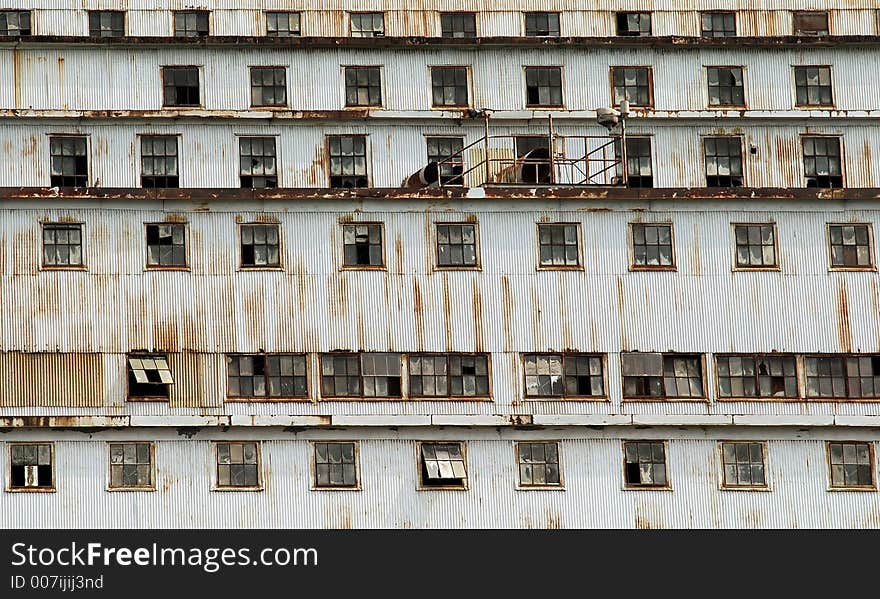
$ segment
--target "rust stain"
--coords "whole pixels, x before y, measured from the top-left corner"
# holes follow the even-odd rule
[[[403,258],[404,254],[403,249],[403,244],[401,235],[398,231],[395,238],[395,273],[403,273]]]
[[[415,323],[416,345],[416,349],[423,350],[424,346],[424,318],[421,291],[418,281],[419,279],[413,278],[413,298]]]
[[[847,290],[845,281],[841,280],[838,290],[838,308],[837,312],[838,320],[838,336],[841,349],[844,352],[852,352],[852,336],[849,318],[848,307]]]
[[[511,351],[514,345],[511,333],[512,320],[514,311],[513,299],[510,287],[509,277],[505,275],[501,277],[501,297],[502,319],[504,339],[504,346],[506,350]]]
[[[451,351],[453,343],[452,340],[452,328],[451,303],[449,291],[448,275],[444,273],[442,277],[443,297],[444,320],[445,330],[445,346],[447,351]]]
[[[569,349],[573,347],[571,335],[571,330],[568,312],[568,306],[569,306],[566,281],[570,278],[560,271],[557,275],[560,290],[559,297],[559,305],[562,348]]]
[[[165,214],[164,221],[170,223],[187,223],[187,218],[185,214],[177,212],[170,212]]]
[[[35,156],[37,152],[38,148],[38,140],[36,135],[31,135],[22,150],[22,155],[25,157]]]
[[[306,300],[308,289],[308,278],[306,272],[306,266],[303,258],[301,257],[296,259],[294,268],[297,281],[298,307],[301,313],[305,312],[306,306]]]
[[[561,518],[561,514],[554,512],[551,508],[547,507],[547,529],[562,529]]]
[[[701,275],[701,263],[700,250],[699,229],[697,224],[693,224],[693,269],[694,275],[699,276]]]
[[[626,333],[626,319],[624,318],[626,310],[625,295],[624,293],[623,280],[621,276],[616,276],[617,304],[619,318],[621,339],[621,351],[629,351],[629,345]]]
[[[472,279],[473,306],[474,322],[474,336],[475,352],[484,352],[484,331],[482,294],[477,279]]]
[[[22,106],[21,87],[23,78],[22,67],[21,63],[22,59],[21,52],[17,47],[13,47],[12,51],[13,55],[13,76],[14,98],[14,106],[17,108],[25,108]]]

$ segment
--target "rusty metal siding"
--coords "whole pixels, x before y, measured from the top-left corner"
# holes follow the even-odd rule
[[[102,355],[94,353],[38,353],[2,352],[0,356],[0,407],[100,407],[104,405],[104,372]]]

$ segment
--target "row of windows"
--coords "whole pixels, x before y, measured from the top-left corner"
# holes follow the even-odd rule
[[[204,10],[173,11],[172,27],[173,37],[201,37],[211,35],[210,11]],[[120,37],[125,35],[126,29],[125,11],[88,11],[88,35],[95,37]],[[560,26],[560,12],[522,12],[522,33],[528,37],[560,37],[564,32]],[[441,38],[477,38],[477,15],[473,12],[439,12]],[[737,35],[736,11],[712,11],[700,13],[701,36],[706,37],[728,37]],[[303,35],[301,12],[265,12],[265,35],[271,37],[289,37]],[[353,37],[382,37],[386,36],[384,12],[349,12],[349,34]],[[648,12],[615,12],[616,36],[652,36],[652,13]],[[828,11],[794,11],[792,15],[792,35],[829,35]],[[30,11],[0,11],[0,35],[21,36],[32,35],[31,16]]]
[[[668,222],[640,223],[628,224],[627,239],[631,270],[676,270],[673,224]],[[762,223],[732,223],[731,228],[733,265],[736,270],[780,270],[775,222]],[[482,262],[477,222],[445,222],[435,224],[435,269],[479,269]],[[830,269],[853,270],[874,270],[874,257],[872,225],[857,223],[827,224],[827,242]],[[537,266],[542,269],[583,269],[580,226],[574,223],[537,223]],[[384,228],[382,223],[343,223],[342,228],[342,268],[384,269],[386,265]],[[280,223],[240,223],[238,230],[240,268],[282,268],[282,237]],[[145,224],[146,268],[188,268],[187,225],[183,221]],[[48,269],[70,268],[81,269],[85,267],[82,223],[42,222],[42,267]]]
[[[326,140],[328,183],[330,188],[365,188],[370,186],[370,155],[367,135],[327,135]],[[144,188],[179,188],[181,183],[179,139],[178,135],[140,135],[140,185]],[[805,185],[809,188],[843,188],[845,180],[841,137],[805,135],[800,137]],[[282,188],[276,136],[239,136],[239,179],[242,188]],[[746,184],[743,138],[739,136],[710,136],[702,138],[704,173],[707,187],[740,187]],[[89,137],[81,135],[54,135],[49,137],[50,151],[50,184],[54,187],[89,187]],[[438,164],[439,180],[444,185],[462,186],[466,172],[464,156],[465,140],[464,136],[425,136],[427,162]],[[514,137],[514,151],[520,168],[517,181],[551,185],[550,140],[547,136],[523,135]],[[651,137],[629,136],[627,140],[626,167],[629,187],[654,187]],[[622,153],[619,140],[613,145],[618,176],[622,174]],[[757,148],[753,146],[749,149],[756,154]]]
[[[436,398],[491,399],[491,362],[488,353],[429,353],[335,352],[318,354],[319,390],[321,398],[429,399]],[[714,354],[716,394],[719,400],[763,399],[880,400],[880,354],[772,354]],[[622,352],[619,357],[624,400],[707,399],[704,355],[695,353]],[[606,353],[521,353],[524,396],[528,398],[607,400]],[[260,354],[227,354],[227,399],[259,400],[310,399],[309,354]],[[174,379],[167,354],[130,353],[127,358],[128,399],[168,400]]]
[[[467,489],[470,476],[465,441],[416,442],[416,464],[419,489]],[[361,490],[359,445],[356,441],[310,442],[311,486],[312,490]],[[259,441],[214,442],[212,448],[214,469],[212,480],[214,490],[261,490],[265,485]],[[767,447],[764,441],[724,441],[718,443],[718,463],[722,489],[747,490],[771,490],[767,472]],[[156,489],[155,442],[109,442],[108,447],[109,471],[107,481],[107,490],[151,491]],[[876,490],[873,443],[829,440],[826,444],[829,489]],[[8,443],[10,463],[7,491],[52,491],[56,490],[54,443]],[[622,442],[622,475],[624,489],[671,489],[665,441],[648,440]],[[517,473],[517,487],[524,489],[562,489],[564,485],[560,442],[521,441],[514,443],[514,456]]]

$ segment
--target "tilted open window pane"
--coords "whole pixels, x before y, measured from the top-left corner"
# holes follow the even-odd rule
[[[467,479],[466,468],[461,443],[422,443],[421,448],[422,486],[445,486],[464,487]]]

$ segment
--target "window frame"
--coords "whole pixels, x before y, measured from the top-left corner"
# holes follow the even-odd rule
[[[563,351],[530,351],[519,353],[518,366],[522,371],[520,382],[522,386],[522,401],[535,402],[557,401],[570,402],[610,402],[611,398],[608,386],[608,354],[597,352]],[[526,356],[561,356],[562,380],[562,393],[553,395],[528,395],[527,390]],[[599,395],[569,395],[565,393],[565,357],[579,358],[577,357],[599,358],[601,365],[601,379],[603,393]]]
[[[544,109],[549,110],[564,110],[566,106],[565,97],[566,85],[566,81],[564,64],[543,64],[539,65],[533,64],[526,64],[522,65],[523,97],[523,106],[525,110],[535,109],[540,110]],[[534,104],[529,104],[528,91],[528,71],[534,69],[558,70],[560,79],[559,92],[560,90],[560,104],[544,104],[540,103]],[[522,136],[529,137],[529,135],[523,135]]]
[[[239,403],[276,403],[301,402],[313,403],[312,372],[312,354],[308,352],[257,352],[253,353],[241,352],[231,352],[223,354],[225,366],[225,385],[224,402]],[[306,394],[301,396],[272,396],[267,394],[263,396],[231,395],[229,381],[229,365],[228,358],[237,357],[261,357],[265,359],[278,356],[295,356],[304,358],[305,366],[305,374]],[[264,376],[267,382],[266,390],[269,390],[268,381],[269,375],[267,371]]]
[[[334,438],[332,439],[319,439],[309,440],[310,488],[311,491],[363,491],[363,479],[361,467],[360,444],[360,440],[356,440],[338,439]],[[317,455],[315,445],[319,443],[331,444],[338,443],[349,443],[354,445],[354,460],[356,484],[351,486],[319,486],[317,479]]]
[[[386,110],[387,95],[386,84],[385,69],[384,65],[378,64],[340,64],[342,80],[341,93],[341,101],[342,109],[346,111],[361,111]],[[348,69],[377,69],[379,73],[379,104],[348,104],[347,99],[347,94],[348,86],[346,80]],[[355,135],[359,134],[332,134],[338,136]]]
[[[649,110],[654,110],[655,104],[653,69],[653,65],[620,65],[614,64],[609,66],[610,100],[613,107],[619,107],[619,102],[615,104],[615,94],[614,73],[616,69],[647,69],[648,91],[649,104],[637,104],[630,102],[630,108],[646,111]],[[639,135],[645,137],[649,135]]]
[[[875,243],[873,229],[873,223],[864,221],[860,222],[844,222],[834,221],[825,223],[825,241],[828,269],[831,272],[876,272],[878,269],[877,264]],[[833,259],[831,237],[831,226],[863,226],[867,227],[869,257],[871,261],[869,265],[861,266],[834,266]]]
[[[189,228],[189,223],[185,221],[169,221],[148,221],[144,222],[144,271],[190,271],[191,269],[189,242],[190,237]],[[158,225],[180,225],[184,227],[184,244],[183,242],[185,265],[153,265],[149,263],[149,244],[148,227]]]
[[[621,455],[622,477],[622,490],[627,491],[673,491],[670,463],[669,448],[669,443],[668,439],[637,439],[629,438],[620,440]],[[635,484],[627,482],[626,469],[627,465],[626,456],[626,445],[630,443],[648,443],[652,444],[659,443],[663,445],[664,457],[665,485],[657,485]]]
[[[530,9],[520,11],[522,16],[522,36],[529,38],[550,39],[563,37],[562,32],[563,29],[562,24],[562,12],[558,10],[535,10]],[[528,34],[528,19],[529,15],[535,16],[542,15],[550,16],[551,15],[555,15],[558,29],[558,35],[546,35]]]
[[[181,167],[183,162],[182,157],[183,144],[182,143],[182,135],[178,133],[136,133],[136,162],[135,164],[137,181],[140,189],[179,189],[185,187],[183,177],[183,171]],[[177,171],[178,187],[143,187],[143,160],[144,156],[143,151],[143,142],[144,138],[157,138],[155,137],[168,138],[174,138],[175,140],[177,155]]]
[[[263,473],[262,440],[242,440],[237,438],[235,439],[219,439],[211,441],[211,450],[213,470],[211,489],[212,492],[257,492],[265,490],[265,478]],[[219,480],[219,446],[222,444],[246,444],[250,443],[255,444],[256,454],[257,485],[234,486],[232,485],[220,485]]]
[[[193,110],[204,109],[205,103],[203,80],[203,66],[197,65],[183,65],[159,64],[162,94],[161,99],[161,110],[171,109],[172,110]],[[166,104],[166,69],[196,69],[198,81],[199,104]]]
[[[800,160],[798,165],[801,173],[803,188],[810,189],[826,190],[837,189],[846,189],[848,184],[847,178],[846,159],[846,153],[843,134],[802,133],[798,135]],[[839,151],[840,171],[841,184],[840,187],[811,187],[807,185],[807,179],[811,176],[806,173],[805,162],[807,156],[805,152],[804,141],[808,138],[814,139],[821,138],[836,139]]]
[[[854,396],[850,395],[849,377],[846,372],[846,360],[876,356],[880,357],[880,353],[862,352],[841,352],[835,353],[823,352],[806,353],[797,354],[799,361],[799,366],[802,370],[802,376],[801,401],[808,403],[830,403],[841,404],[864,403],[880,403],[880,389],[877,396]],[[846,392],[845,396],[834,397],[812,396],[808,395],[808,378],[806,362],[808,358],[829,358],[841,361],[843,365],[843,385]]]
[[[91,146],[92,142],[90,133],[56,133],[52,132],[46,134],[49,141],[49,162],[48,166],[49,182],[49,187],[56,187],[51,183],[52,175],[52,161],[53,157],[52,150],[52,141],[57,138],[82,138],[85,142],[86,176],[86,183],[85,188],[91,187],[93,182],[93,170]],[[61,189],[68,189],[83,188],[78,186],[57,186]],[[62,178],[68,176],[61,174]],[[74,173],[73,177],[79,176]]]
[[[413,351],[400,354],[401,358],[401,365],[402,393],[404,389],[402,379],[406,379],[405,394],[402,398],[413,401],[464,401],[473,402],[494,401],[493,387],[492,354],[488,352],[433,352]],[[453,394],[443,395],[432,395],[416,394],[411,391],[410,379],[413,375],[409,360],[413,357],[453,357],[457,356],[478,357],[485,357],[487,364],[487,395],[457,395]]]
[[[160,395],[131,395],[130,370],[131,368],[129,360],[132,358],[139,359],[152,359],[163,358],[168,365],[168,370],[174,380],[174,378],[171,361],[169,357],[172,352],[162,351],[129,351],[124,354],[124,362],[126,386],[125,402],[170,402],[172,397],[172,386],[177,382],[167,383],[141,383],[144,384],[165,385],[168,389],[168,397]]]
[[[386,14],[385,10],[348,10],[345,11],[348,15],[347,23],[348,37],[352,37],[372,39],[377,39],[387,37],[387,31],[386,27],[387,23]],[[354,35],[354,30],[352,21],[352,17],[356,15],[381,15],[382,19],[382,31],[381,35]]]
[[[431,98],[430,103],[431,110],[439,111],[450,110],[463,110],[472,107],[474,95],[473,85],[472,66],[464,64],[447,64],[431,64],[427,65],[428,71],[429,89]],[[434,69],[465,69],[466,84],[465,86],[467,98],[466,104],[443,104],[439,105],[434,103],[433,93],[434,85]],[[433,135],[425,134],[426,137],[460,137],[464,140],[464,136],[452,135]]]
[[[467,451],[468,443],[465,441],[443,440],[420,440],[415,443],[416,454],[417,480],[416,491],[468,491],[470,488],[470,483],[471,473],[468,464],[468,456]],[[447,484],[426,484],[422,466],[422,449],[423,445],[437,445],[435,444],[450,445],[457,444],[461,453],[466,475],[461,485]]]
[[[565,485],[562,444],[561,440],[547,439],[522,439],[513,441],[514,449],[514,466],[516,471],[515,480],[515,489],[518,491],[565,491]],[[557,467],[559,475],[559,484],[522,484],[520,468],[522,462],[520,460],[520,443],[537,444],[555,444],[557,456]]]
[[[57,491],[58,482],[57,479],[57,454],[55,446],[55,441],[5,441],[7,462],[7,466],[4,473],[5,483],[5,491],[9,493],[53,493]],[[52,476],[52,485],[49,487],[12,487],[12,447],[21,445],[32,445],[34,446],[47,445],[50,447],[51,468]]]
[[[801,354],[790,352],[720,352],[712,354],[712,362],[714,383],[715,401],[720,402],[802,402],[806,400],[804,392],[805,376],[802,366]],[[720,377],[718,373],[718,358],[730,358],[728,357],[773,358],[793,358],[795,367],[795,381],[797,396],[787,397],[761,396],[757,397],[741,396],[732,396],[728,397],[722,396],[720,389]]]
[[[434,255],[434,271],[482,271],[480,226],[478,222],[475,218],[474,220],[454,221],[436,221],[433,223],[432,232]],[[458,226],[467,225],[474,226],[475,265],[441,265],[439,257],[439,241],[438,226],[443,226],[446,225]]]
[[[675,246],[675,230],[674,223],[670,221],[659,221],[655,222],[637,221],[629,221],[627,227],[628,270],[631,272],[648,272],[652,271],[669,272],[677,272],[677,264]],[[672,265],[637,265],[635,262],[635,246],[634,233],[636,225],[641,226],[670,226],[670,236]]]
[[[410,401],[408,384],[409,380],[408,363],[409,354],[405,352],[383,351],[326,351],[317,353],[318,380],[315,382],[318,401],[381,402],[401,402]],[[366,377],[375,375],[364,375],[363,356],[366,354],[371,354],[396,355],[399,361],[400,391],[400,396],[365,395]],[[350,357],[355,356],[358,361],[358,375],[360,393],[356,395],[324,395],[323,390],[323,360],[328,357]],[[438,398],[424,398],[430,401]],[[446,401],[443,397],[438,401]]]
[[[700,21],[700,37],[736,37],[740,36],[740,25],[738,15],[736,10],[705,10],[698,13]],[[702,19],[703,15],[726,15],[731,13],[734,17],[734,35],[714,36],[706,36],[705,31],[702,25]]]
[[[87,15],[87,33],[88,37],[97,38],[112,38],[127,37],[128,25],[127,11],[114,8],[115,9],[86,9]],[[101,35],[100,31],[100,18],[102,13],[110,13],[114,15],[122,17],[122,32],[121,36],[109,35]],[[93,12],[97,16],[99,26],[98,35],[94,34],[91,25]]]
[[[431,161],[431,155],[429,151],[429,146],[432,140],[458,140],[462,148],[461,153],[467,145],[465,135],[423,133],[423,137],[426,151],[425,154],[426,164]],[[460,163],[456,162],[448,162],[449,165],[461,165],[461,174],[451,177],[456,182],[445,182],[441,184],[445,187],[449,187],[462,188],[466,186],[465,180],[468,175],[466,165],[465,157],[462,153]],[[443,178],[442,170],[445,165],[438,165],[438,183]]]
[[[142,440],[114,440],[112,441],[106,441],[107,473],[106,491],[111,492],[155,492],[157,488],[156,441]],[[131,445],[144,444],[149,445],[150,455],[150,475],[151,481],[150,485],[118,486],[112,486],[112,445]]]
[[[617,353],[620,363],[621,402],[657,402],[672,403],[676,402],[699,403],[710,403],[707,375],[707,354],[703,352],[659,351],[621,351]],[[660,354],[664,372],[660,377],[662,385],[663,395],[653,396],[648,395],[630,396],[625,396],[625,375],[623,371],[623,355],[634,354]],[[667,356],[672,357],[698,357],[700,365],[701,395],[697,397],[681,396],[672,396],[668,395],[665,383],[665,360]]]
[[[339,257],[340,271],[352,270],[383,271],[388,270],[387,249],[387,237],[385,229],[385,223],[382,221],[344,221],[340,220],[338,224],[340,232]],[[382,263],[377,265],[370,264],[364,265],[355,264],[351,265],[345,265],[345,240],[344,238],[346,226],[356,226],[359,225],[378,225],[380,230],[380,235]]]
[[[87,254],[87,247],[85,229],[86,224],[83,220],[55,221],[41,219],[39,222],[40,227],[38,244],[39,242],[38,254],[40,257],[40,271],[88,271],[88,266],[86,258]],[[45,264],[44,255],[44,232],[46,225],[55,226],[78,226],[80,231],[81,265],[49,265]]]
[[[370,133],[325,134],[324,135],[324,162],[327,179],[328,189],[340,190],[353,189],[368,189],[373,187],[372,156],[372,151],[370,137]],[[366,185],[362,187],[332,187],[332,180],[333,176],[332,169],[331,138],[354,138],[356,137],[363,138],[364,144],[364,157],[366,169],[364,176],[366,179]],[[343,177],[349,176],[356,177],[360,175],[336,175]]]
[[[826,469],[826,490],[829,492],[877,492],[877,468],[875,452],[875,442],[871,440],[854,440],[843,439],[839,440],[826,440],[824,446]],[[839,444],[863,444],[868,445],[871,477],[871,485],[833,485],[831,454],[831,445],[836,443]]]
[[[17,13],[18,15],[19,33],[21,30],[21,26],[20,28],[22,14],[27,14],[29,27],[27,35],[20,33],[16,35],[9,34],[8,21],[7,24],[7,34],[5,35],[11,38],[15,37],[20,38],[38,35],[34,29],[34,9],[8,8],[0,9],[0,13]]]
[[[244,221],[236,223],[236,234],[238,261],[237,271],[284,271],[285,267],[284,253],[285,249],[283,235],[283,230],[281,222],[277,221]],[[277,227],[278,231],[278,264],[272,265],[248,265],[243,263],[243,244],[242,227],[246,225],[271,225]]]
[[[170,37],[180,39],[201,39],[214,35],[213,29],[212,16],[213,10],[202,8],[182,8],[171,10],[171,30]],[[207,30],[204,34],[200,34],[193,36],[180,36],[176,35],[176,17],[178,13],[205,13],[206,19]]]
[[[280,134],[276,133],[258,134],[251,134],[235,134],[237,155],[237,176],[239,189],[263,190],[275,190],[282,187],[281,148],[281,143]],[[252,140],[257,139],[263,140],[272,139],[274,152],[275,166],[275,175],[276,185],[273,187],[268,186],[260,187],[244,187],[242,180],[243,175],[241,166],[242,150],[241,146],[244,139]],[[270,175],[251,175],[252,178],[261,177],[266,178]]]
[[[615,25],[614,34],[615,37],[654,37],[654,23],[652,11],[648,10],[625,10],[623,11],[614,11],[614,18]],[[622,16],[625,20],[628,15],[639,15],[639,21],[640,25],[644,16],[647,15],[648,25],[648,29],[647,33],[642,33],[641,30],[635,33],[624,32],[620,26]]]
[[[290,95],[288,71],[288,65],[270,65],[258,64],[260,65],[248,64],[248,90],[249,94],[248,103],[249,110],[273,110],[277,111],[290,110]],[[254,72],[264,70],[281,70],[284,74],[284,91],[285,97],[283,103],[269,104],[262,103],[258,104],[253,104],[253,91],[254,87],[253,82]],[[260,137],[264,135],[253,134],[255,135],[241,135],[246,136]],[[261,89],[267,87],[260,84]],[[272,87],[281,87],[273,85]]]
[[[731,222],[730,225],[731,250],[732,254],[732,272],[782,272],[781,257],[779,247],[779,234],[776,220],[767,222]],[[775,262],[775,266],[742,266],[738,264],[737,253],[736,226],[771,226],[773,231],[774,250]]]
[[[792,36],[817,37],[823,37],[832,35],[831,30],[831,16],[830,11],[826,9],[826,10],[791,10],[792,18]],[[827,33],[808,33],[798,32],[796,21],[799,16],[802,17],[808,15],[816,15],[818,14],[824,14]]]
[[[284,10],[271,9],[267,10],[263,10],[262,13],[264,17],[262,20],[262,33],[263,37],[277,38],[292,37],[302,37],[303,26],[302,11],[300,10]],[[270,35],[269,30],[269,13],[276,14],[297,14],[299,21],[299,32],[295,34],[285,35]]]
[[[583,236],[580,222],[562,221],[545,222],[537,221],[535,229],[535,247],[536,271],[558,271],[562,270],[569,271],[585,271],[585,261],[583,241]],[[576,229],[578,260],[578,265],[542,265],[540,253],[541,246],[540,241],[540,227],[549,225],[573,225]]]
[[[747,110],[748,108],[747,70],[746,65],[720,65],[710,64],[703,66],[704,87],[706,106],[708,110]],[[739,70],[741,78],[743,99],[742,104],[730,103],[711,104],[711,100],[709,80],[709,69],[720,69]],[[705,134],[700,137],[732,137],[737,136],[743,138],[742,134],[737,135],[717,134]]]
[[[439,37],[449,39],[476,39],[481,37],[479,18],[479,14],[477,11],[463,10],[446,10],[446,11],[437,11],[438,18],[437,23],[438,27]],[[456,14],[460,14],[473,16],[474,22],[474,33],[473,37],[467,36],[458,36],[454,35],[448,36],[443,35],[443,29],[442,25],[443,15],[454,15]]]
[[[767,441],[761,441],[737,439],[723,439],[716,442],[717,459],[719,470],[719,489],[723,491],[767,492],[771,492],[773,489],[769,468],[768,445]],[[759,444],[762,449],[762,463],[764,474],[764,485],[740,485],[727,483],[726,475],[723,448],[725,444]]]
[[[748,187],[747,175],[748,171],[746,164],[745,140],[743,135],[733,134],[700,134],[700,147],[702,170],[702,175],[708,189],[709,177],[708,170],[709,162],[707,158],[706,145],[707,140],[714,139],[714,140],[723,139],[729,140],[736,138],[739,142],[739,156],[741,169],[741,173],[739,176],[742,180],[742,185],[737,186],[733,185],[719,187],[722,189],[734,189],[744,187]],[[735,175],[730,175],[731,179]],[[717,177],[721,175],[714,175]]]
[[[792,64],[790,73],[792,84],[791,88],[792,96],[792,107],[795,109],[820,110],[836,110],[836,98],[834,78],[834,65],[830,64]],[[831,99],[829,104],[799,104],[797,94],[797,69],[811,69],[828,69],[829,79],[829,88]],[[808,136],[820,137],[824,135],[820,135],[809,134]]]

